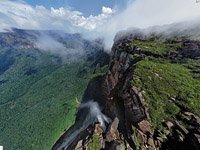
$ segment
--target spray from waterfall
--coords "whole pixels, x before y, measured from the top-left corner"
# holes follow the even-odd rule
[[[104,114],[102,112],[101,108],[100,108],[98,103],[91,100],[91,101],[81,104],[78,111],[78,114],[82,114],[81,118],[82,117],[85,117],[83,122],[81,119],[81,122],[75,122],[74,127],[76,127],[76,124],[81,124],[81,126],[79,125],[80,128],[79,129],[75,129],[74,132],[69,133],[60,147],[60,149],[65,148],[65,150],[69,147],[78,135],[85,130],[91,125],[95,126],[93,125],[96,123],[100,123],[101,128],[105,131],[106,129],[106,124],[109,124],[111,121],[111,119],[109,118]],[[82,113],[84,109],[88,110],[86,115]]]

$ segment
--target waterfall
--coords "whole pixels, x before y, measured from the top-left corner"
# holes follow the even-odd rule
[[[86,117],[84,118],[76,121],[71,130],[71,132],[69,131],[67,135],[65,137],[62,143],[57,150],[63,150],[64,147],[65,149],[65,150],[69,147],[79,134],[85,130],[91,125],[93,125],[98,122],[101,126],[104,131],[106,130],[106,123],[108,123],[111,121],[107,116],[103,114],[101,109],[100,108],[98,103],[92,100],[85,103],[82,103],[80,106],[77,114],[82,115],[78,117]],[[87,114],[82,113],[84,109],[88,110],[87,113]]]

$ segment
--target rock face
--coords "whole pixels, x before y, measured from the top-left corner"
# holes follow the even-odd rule
[[[148,107],[145,102],[144,93],[139,87],[133,85],[134,76],[136,65],[147,56],[158,58],[167,58],[172,59],[175,55],[183,57],[198,59],[199,51],[199,42],[188,42],[184,41],[182,49],[171,54],[160,55],[150,51],[144,50],[130,44],[131,40],[125,39],[115,41],[115,42],[112,48],[111,58],[108,69],[107,74],[100,79],[91,81],[88,86],[83,97],[83,103],[92,99],[100,105],[102,114],[108,118],[103,127],[101,120],[95,119],[82,130],[71,143],[68,147],[60,147],[58,143],[62,143],[65,138],[70,138],[67,136],[62,137],[54,146],[53,150],[60,149],[71,149],[76,147],[78,149],[94,149],[117,150],[121,150],[125,149],[129,150],[138,149],[144,150],[167,149],[171,150],[176,149],[192,149],[196,150],[200,149],[200,120],[198,116],[191,112],[182,110],[180,114],[182,115],[180,120],[163,120],[163,130],[158,130],[152,127],[151,119],[149,114]],[[68,130],[64,135],[68,135],[68,133],[75,133],[81,125],[80,120],[84,121],[87,116],[88,110],[82,111],[78,110],[76,122],[73,127]],[[171,103],[175,103],[177,107],[181,106],[177,102],[176,98],[169,98]],[[94,135],[98,135],[98,139],[95,143],[99,143],[99,147],[90,147],[95,144]],[[187,128],[183,125],[183,121],[194,127],[193,130]],[[163,78],[158,73],[154,73],[156,77],[162,80]],[[191,48],[195,55],[189,53],[188,49]]]
[[[108,107],[110,108],[110,110],[112,116],[112,112],[116,112],[115,114],[119,119],[120,120],[119,125],[119,130],[123,132],[122,133],[125,139],[129,144],[132,149],[133,149],[137,148],[131,136],[133,132],[132,130],[132,126],[138,127],[137,128],[137,130],[140,130],[144,137],[145,136],[149,138],[144,139],[143,143],[148,143],[148,140],[152,138],[151,130],[151,126],[148,112],[144,105],[144,99],[142,95],[142,91],[136,87],[132,86],[131,82],[133,79],[134,70],[134,66],[137,62],[141,60],[141,58],[137,58],[135,59],[130,57],[129,52],[129,50],[120,49],[121,44],[115,43],[112,49],[112,58],[109,66],[109,70],[107,76],[106,75],[106,80],[109,96],[108,94],[109,99],[107,102]],[[127,49],[131,49],[127,45],[123,45],[123,47],[127,47]],[[152,148],[154,148],[154,144],[151,144]],[[114,108],[110,107],[108,106],[112,106],[114,105],[115,103]]]

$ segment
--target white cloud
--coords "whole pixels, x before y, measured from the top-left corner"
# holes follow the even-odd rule
[[[82,13],[78,11],[71,10],[70,8],[65,8],[61,7],[57,9],[54,8],[48,9],[43,6],[38,6],[34,7],[22,1],[4,1],[0,2],[0,18],[1,20],[5,20],[1,26],[0,24],[0,29],[12,27],[24,28],[45,29],[58,29],[65,30],[69,32],[84,30],[89,30],[89,31],[93,30],[98,26],[105,22],[104,21],[110,17],[112,13],[112,9],[107,7],[103,7],[102,9],[102,13],[96,16],[94,16],[84,17]]]
[[[117,11],[105,6],[102,7],[102,12],[98,15],[94,16],[92,15],[85,17],[81,12],[72,10],[72,9],[63,7],[56,9],[54,8],[48,9],[43,6],[38,6],[34,7],[24,2],[20,1],[5,1],[0,1],[0,29],[12,27],[24,28],[43,29],[55,29],[64,30],[67,32],[77,32],[88,33],[92,36],[102,36],[106,38],[108,43],[112,45],[112,40],[114,36],[118,31],[133,27],[145,28],[149,26],[160,25],[190,20],[200,16],[200,3],[196,3],[196,0],[130,0],[128,4],[126,9],[122,11]]]
[[[96,32],[103,34],[106,39],[107,43],[111,45],[112,43],[113,38],[118,31],[123,30],[134,27],[145,28],[150,26],[159,25],[169,24],[179,22],[192,20],[198,17],[200,17],[200,3],[196,3],[196,0],[131,0],[128,4],[126,9],[124,11],[118,12],[106,22],[105,22],[103,26],[96,28]]]
[[[105,14],[112,14],[113,12],[113,10],[111,8],[103,6],[102,9],[102,13]]]

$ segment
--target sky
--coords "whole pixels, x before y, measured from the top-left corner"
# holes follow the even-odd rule
[[[4,29],[8,29],[12,27],[26,29],[38,29],[43,30],[47,29],[56,30],[62,30],[69,33],[81,33],[87,37],[90,38],[104,37],[107,45],[112,45],[113,38],[118,31],[127,29],[135,27],[140,28],[146,28],[152,26],[169,24],[193,20],[195,19],[200,21],[200,3],[196,3],[196,0],[0,0],[0,31],[4,31]]]
[[[121,9],[123,9],[128,1],[129,0],[24,0],[28,3],[33,6],[40,5],[42,5],[46,7],[46,8],[50,8],[52,7],[56,8],[63,7],[70,7],[75,10],[82,12],[84,15],[85,16],[94,15],[98,15],[101,11],[102,6],[111,7],[109,8],[117,7]]]

